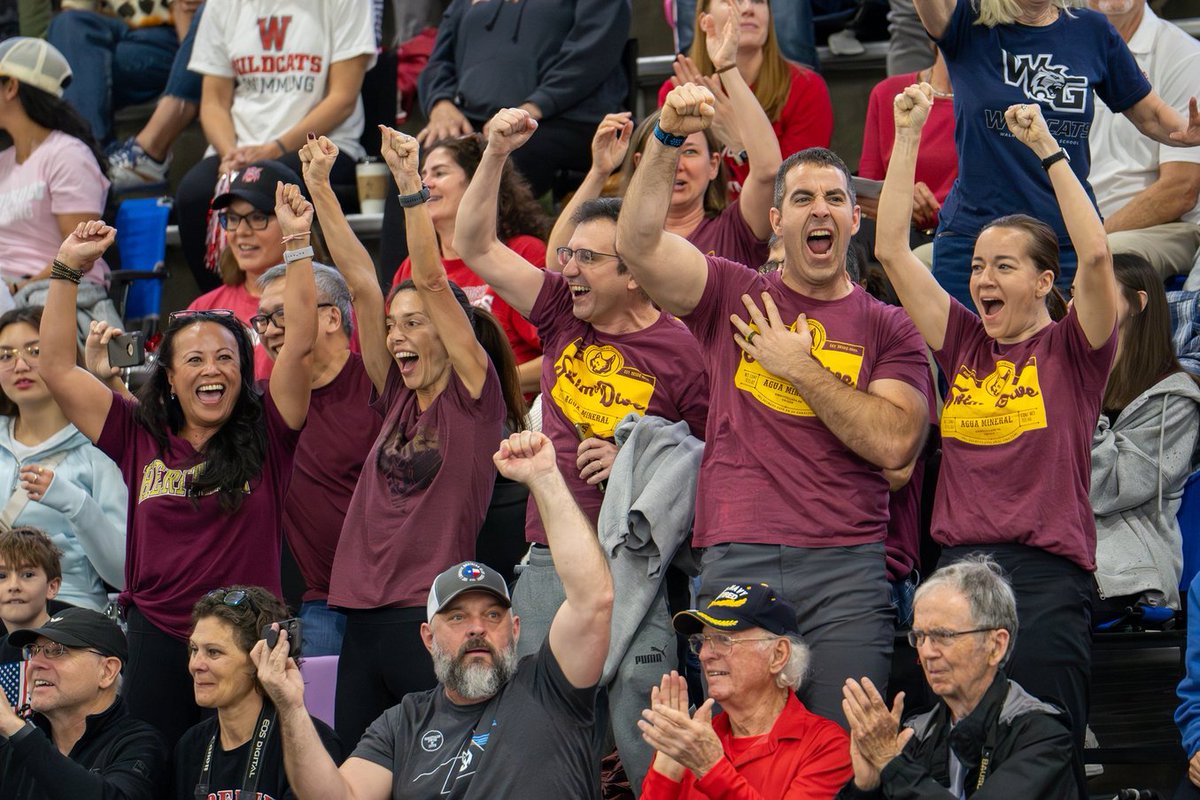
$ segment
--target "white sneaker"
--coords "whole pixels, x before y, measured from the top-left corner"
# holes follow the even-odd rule
[[[116,192],[161,190],[167,188],[168,184],[167,178],[172,158],[169,153],[163,162],[155,161],[132,137],[116,146],[108,152],[109,170],[109,178]]]
[[[855,33],[850,30],[843,30],[829,35],[827,43],[830,50],[833,54],[841,56],[853,56],[865,53],[865,47],[856,37]]]

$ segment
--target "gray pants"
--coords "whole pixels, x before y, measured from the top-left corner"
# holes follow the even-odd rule
[[[642,710],[648,707],[651,687],[658,685],[663,675],[678,667],[675,635],[669,618],[664,585],[638,629],[615,676],[607,686],[608,708],[614,742],[635,795],[640,796],[642,780],[650,768],[654,752],[643,740],[637,726]],[[537,652],[547,635],[555,614],[566,597],[548,549],[535,547],[530,552],[529,563],[520,574],[512,593],[513,611],[521,620],[518,657]]]
[[[895,615],[891,605],[882,543],[846,547],[800,548],[772,545],[729,543],[706,548],[702,558],[699,608],[703,607],[725,587],[735,583],[761,582],[770,585],[796,607],[800,632],[813,653],[810,671],[803,681],[798,695],[808,709],[848,727],[841,706],[843,684],[848,677],[868,677],[885,693],[893,647]]]
[[[932,43],[925,30],[916,11],[913,0],[889,0],[889,9],[888,16],[890,36],[886,62],[888,76],[918,71],[933,65],[934,59]]]
[[[1200,243],[1200,225],[1184,222],[1172,222],[1141,229],[1114,232],[1108,235],[1109,248],[1113,254],[1132,253],[1144,257],[1164,280],[1178,274],[1188,274],[1192,269]]]

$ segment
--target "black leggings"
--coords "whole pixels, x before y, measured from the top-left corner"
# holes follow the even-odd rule
[[[124,670],[122,693],[131,715],[152,725],[162,733],[172,748],[186,730],[201,720],[201,711],[195,704],[192,678],[188,670],[187,644],[156,627],[134,606],[128,606],[126,613],[129,660]]]
[[[425,621],[426,611],[424,607],[368,610],[344,609],[347,621],[338,667],[335,703],[335,728],[345,748],[351,753],[365,731],[384,711],[398,703],[408,693],[427,690],[437,685],[431,657],[420,636],[420,625]]]

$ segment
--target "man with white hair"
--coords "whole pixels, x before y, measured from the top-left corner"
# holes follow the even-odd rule
[[[843,706],[851,727],[851,756],[855,775],[838,796],[839,800],[871,800],[888,797],[940,800],[969,796],[976,800],[991,798],[1065,798],[1077,796],[1075,753],[1069,727],[1062,710],[1035,698],[1005,676],[1002,667],[1011,652],[1018,628],[1015,594],[994,560],[976,555],[938,570],[918,588],[914,601],[913,625],[909,635],[931,690],[941,699],[934,709],[908,720],[902,729],[903,693],[899,694],[890,710],[869,679],[845,681]]]
[[[646,740],[657,752],[642,787],[642,800],[676,800],[737,796],[779,800],[784,797],[831,798],[851,775],[847,734],[838,724],[808,711],[795,695],[809,662],[809,651],[801,640],[795,609],[768,585],[747,583],[727,585],[705,608],[680,612],[674,619],[675,630],[688,636],[690,648],[700,659],[710,696],[694,714],[689,716],[686,681],[672,671],[651,694],[651,704],[639,725]],[[722,713],[712,717],[713,703],[721,703]]]

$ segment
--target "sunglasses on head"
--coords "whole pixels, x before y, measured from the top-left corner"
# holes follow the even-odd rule
[[[169,313],[168,326],[180,325],[195,321],[226,319],[232,318],[237,319],[236,315],[231,309],[210,309],[206,310],[182,310]]]

